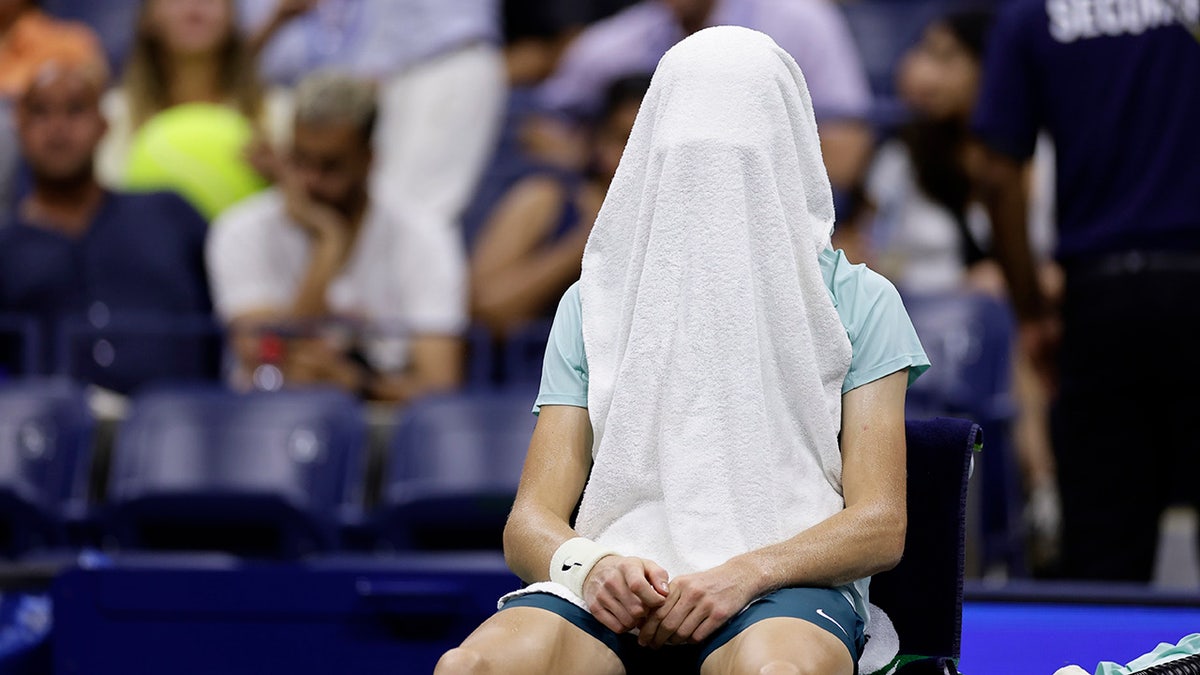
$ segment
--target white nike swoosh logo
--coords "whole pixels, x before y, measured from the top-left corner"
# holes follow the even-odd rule
[[[824,610],[820,608],[816,610],[817,614],[833,623],[849,638],[847,631],[843,628],[841,624],[823,611]]]

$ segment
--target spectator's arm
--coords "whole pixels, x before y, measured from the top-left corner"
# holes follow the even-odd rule
[[[301,228],[309,239],[311,248],[307,268],[296,293],[292,299],[287,311],[287,318],[299,320],[326,318],[330,313],[327,298],[329,286],[345,264],[353,245],[356,234],[345,217],[331,208],[312,199],[299,182],[299,178],[286,168],[281,173],[280,185],[287,214],[297,227]]]
[[[276,328],[288,323],[325,318],[330,313],[326,298],[329,285],[343,265],[351,244],[348,227],[331,211],[305,200],[294,185],[282,187],[289,217],[305,230],[311,241],[309,263],[297,287],[271,270],[278,242],[258,223],[248,219],[262,217],[259,211],[234,208],[210,228],[206,251],[210,288],[217,313],[229,328],[233,347],[242,365],[248,373],[260,364],[261,338],[265,329]]]
[[[560,295],[563,289],[579,274],[584,244],[590,229],[590,214],[581,214],[582,222],[572,224],[572,231],[559,241],[546,243],[569,197],[553,179],[540,177],[525,180],[513,188],[499,204],[482,231],[471,261],[470,288],[472,314],[498,335],[520,323],[534,318]]]
[[[309,11],[317,4],[318,0],[279,0],[275,10],[267,21],[250,35],[248,41],[249,53],[255,56],[261,53],[273,36],[291,20]]]
[[[1038,268],[1029,238],[1027,223],[1028,201],[1025,186],[1023,165],[1002,153],[979,148],[974,166],[975,180],[982,200],[988,211],[992,228],[992,251],[1001,266],[1008,283],[1011,300],[1018,317],[1024,320],[1044,317],[1048,308],[1038,278]]]
[[[460,386],[463,375],[463,347],[461,339],[453,336],[421,335],[413,337],[409,346],[409,366],[406,372],[376,376],[364,383],[364,391],[371,399],[402,403],[423,395],[448,391]]]

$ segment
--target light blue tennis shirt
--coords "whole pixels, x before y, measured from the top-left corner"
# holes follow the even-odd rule
[[[930,364],[897,290],[890,281],[861,264],[849,264],[841,250],[826,249],[819,257],[820,268],[827,288],[852,346],[851,364],[842,387],[843,393],[907,368],[909,385],[928,368]],[[565,405],[587,408],[588,370],[584,345],[579,287],[577,282],[567,290],[559,304],[547,345],[540,388],[533,411],[536,415],[542,405]],[[869,577],[838,588],[866,623]]]
[[[819,257],[820,268],[827,288],[852,346],[852,361],[842,388],[843,393],[907,368],[909,385],[931,365],[896,289],[890,281],[861,264],[849,264],[841,250],[826,249]],[[536,415],[542,405],[567,405],[587,408],[588,368],[584,346],[579,288],[577,282],[567,290],[559,304],[546,349],[539,393],[533,411]]]

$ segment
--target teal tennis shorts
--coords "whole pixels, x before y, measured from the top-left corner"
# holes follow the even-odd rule
[[[843,642],[855,663],[855,672],[865,641],[863,621],[839,591],[822,588],[785,588],[762,597],[726,623],[702,643],[664,647],[656,650],[639,645],[636,636],[628,633],[618,634],[605,626],[590,613],[568,601],[548,593],[532,593],[509,600],[502,608],[535,607],[555,613],[608,646],[621,660],[627,671],[675,673],[698,672],[701,665],[708,656],[753,624],[764,619],[780,617],[801,619],[823,628]]]

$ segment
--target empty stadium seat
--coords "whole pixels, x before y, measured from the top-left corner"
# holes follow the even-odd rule
[[[114,312],[93,310],[86,314],[63,317],[58,323],[55,338],[55,372],[129,395],[145,385],[187,382],[214,382],[218,380],[223,344],[221,327],[210,314],[181,315],[158,312]]]
[[[128,419],[119,427],[113,452],[106,519],[107,536],[121,548],[154,549],[222,550],[255,557],[290,557],[338,547],[338,522],[353,516],[362,503],[365,433],[362,409],[357,401],[340,392],[325,390],[292,390],[276,393],[236,394],[212,387],[157,389],[134,399]]]
[[[42,372],[42,340],[41,331],[36,319],[30,316],[15,314],[0,314],[0,379],[16,376],[32,376]]]
[[[382,541],[397,549],[499,549],[502,530],[513,501],[535,420],[529,411],[535,398],[533,391],[473,392],[421,400],[403,412],[391,446],[377,521]]]
[[[513,331],[507,338],[504,345],[504,369],[505,381],[511,385],[520,385],[537,386],[540,381],[545,352],[553,321],[547,320],[529,322]]]
[[[11,557],[35,550],[67,544],[68,522],[87,511],[87,470],[89,466],[93,423],[81,390],[69,382],[57,380],[19,380],[0,384],[0,554]]]
[[[331,555],[293,563],[249,565],[223,557],[122,555],[77,566],[59,577],[54,589],[55,627],[55,666],[65,673],[118,672],[133,674],[169,672],[183,674],[283,672],[296,674],[340,672],[367,673],[430,672],[441,653],[457,644],[494,612],[497,597],[520,586],[497,553],[413,553],[389,556]],[[937,419],[906,423],[908,520],[904,558],[895,569],[875,576],[870,592],[872,602],[886,611],[897,629],[900,653],[896,675],[956,674],[961,632],[964,534],[963,521],[969,457],[981,440],[978,427],[967,420]],[[449,448],[448,468],[457,465],[477,483],[486,486],[501,482],[482,478],[496,462],[461,458],[462,452],[496,455],[494,440],[514,451],[529,430],[509,429],[509,433],[476,433],[491,424],[459,415],[483,413],[503,429],[505,420],[529,421],[527,411],[516,415],[473,398],[434,401],[408,421],[409,440],[417,440],[432,426],[443,437],[446,423],[465,429],[458,442],[428,445],[430,453]],[[136,647],[137,659],[130,659],[131,644]],[[508,400],[513,407],[525,397]],[[506,475],[515,468],[499,467]]]
[[[941,415],[972,418],[988,432],[990,450],[980,456],[978,480],[980,484],[978,524],[982,541],[981,562],[984,568],[1003,566],[1011,573],[1023,574],[1024,566],[1020,515],[1022,499],[1019,474],[1012,442],[1012,427],[1015,411],[1011,381],[1015,323],[1011,311],[1005,303],[985,294],[956,293],[905,296],[904,303],[933,366],[909,389],[906,408],[910,420]]]
[[[0,313],[0,381],[6,377],[19,376],[29,377],[42,374],[42,330],[35,317],[11,313]]]

